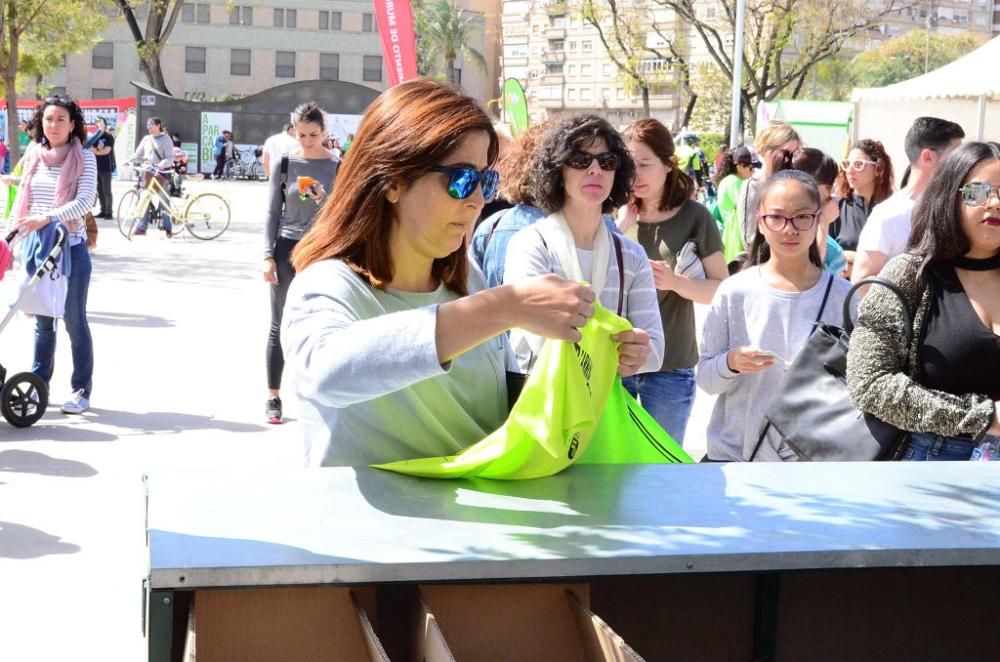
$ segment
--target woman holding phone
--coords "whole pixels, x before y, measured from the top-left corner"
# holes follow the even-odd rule
[[[266,349],[266,360],[268,396],[265,411],[269,423],[278,424],[282,423],[282,406],[280,390],[284,361],[280,340],[282,315],[289,286],[295,275],[290,258],[293,250],[303,236],[312,226],[328,193],[332,189],[339,165],[330,151],[322,146],[326,134],[324,114],[317,104],[309,102],[300,106],[294,110],[293,131],[299,146],[287,156],[271,164],[268,216],[265,226],[265,244],[263,274],[264,279],[270,286],[271,320]]]
[[[784,368],[807,341],[816,320],[839,325],[844,301],[851,286],[849,282],[824,271],[816,241],[822,199],[814,178],[799,170],[784,170],[772,176],[761,187],[760,204],[755,216],[757,227],[746,269],[720,283],[704,324],[696,382],[706,393],[718,395],[707,429],[707,461],[792,460],[797,458],[789,445],[766,438],[757,450],[757,443],[764,413],[784,374]]]

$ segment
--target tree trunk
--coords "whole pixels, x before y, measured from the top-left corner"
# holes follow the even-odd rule
[[[649,88],[647,84],[643,84],[641,88],[643,108],[643,117],[647,118],[651,117],[649,94]]]
[[[692,91],[689,91],[689,96],[681,126],[685,127],[690,125],[690,120],[696,105],[698,98],[698,94]]]
[[[140,59],[140,67],[152,87],[165,93],[170,95],[170,92],[166,85],[161,68],[159,51],[157,50]]]

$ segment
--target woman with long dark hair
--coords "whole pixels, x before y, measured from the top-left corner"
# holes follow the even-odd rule
[[[916,207],[907,251],[889,262],[879,275],[899,286],[914,317],[909,328],[898,298],[885,288],[873,285],[861,306],[848,357],[848,380],[856,406],[911,434],[903,460],[967,460],[982,441],[1000,442],[1000,221],[1000,144],[976,142],[963,145],[946,157]]]
[[[642,405],[678,443],[682,445],[695,394],[694,366],[699,363],[693,303],[709,304],[719,285],[728,274],[722,250],[722,240],[713,218],[705,207],[690,198],[695,185],[687,174],[677,167],[672,136],[667,128],[656,119],[642,119],[629,126],[623,135],[636,164],[636,176],[630,204],[634,206],[638,240],[651,266],[666,347],[661,364],[654,370],[625,379],[625,387],[636,396]],[[682,272],[683,260],[700,263],[699,275],[695,276]]]
[[[496,188],[497,138],[489,117],[475,101],[443,83],[414,79],[384,91],[367,110],[338,175],[336,189],[315,222],[293,251],[292,262],[297,274],[288,294],[281,335],[286,365],[293,375],[302,408],[309,464],[361,465],[456,453],[500,427],[507,414],[504,332],[517,325],[545,336],[578,342],[581,328],[593,313],[593,293],[586,287],[551,275],[485,290],[481,274],[469,265],[465,237]]]
[[[893,194],[893,165],[881,142],[863,138],[853,145],[847,157],[840,162],[841,170],[837,178],[834,193],[838,200],[838,217],[830,227],[830,234],[844,248],[849,267],[853,264],[860,234],[873,208]]]
[[[35,271],[37,260],[42,256],[39,248],[48,243],[57,223],[62,223],[68,229],[68,244],[63,265],[68,286],[63,323],[70,338],[73,367],[71,382],[72,395],[61,408],[64,413],[80,414],[89,409],[94,361],[92,338],[86,311],[91,275],[91,260],[87,242],[87,230],[84,216],[94,205],[97,188],[96,158],[92,152],[83,148],[87,138],[84,118],[80,106],[69,97],[57,95],[46,99],[38,107],[29,125],[33,142],[24,156],[22,174],[19,178],[4,177],[3,182],[20,187],[12,211],[14,229],[27,238],[25,242],[26,261],[31,272]],[[53,374],[56,344],[55,318],[37,315],[35,325],[35,341],[32,371],[48,384]]]
[[[313,102],[300,105],[293,113],[293,130],[298,146],[273,164],[269,179],[270,197],[264,236],[264,281],[270,285],[271,321],[266,348],[266,364],[268,395],[265,407],[265,415],[269,423],[280,424],[283,419],[283,408],[280,393],[284,362],[280,341],[280,327],[288,289],[295,275],[290,256],[298,242],[311,227],[329,191],[333,189],[338,167],[331,152],[323,146],[325,131],[325,118],[322,109]]]
[[[786,443],[767,437],[757,451],[756,447],[764,413],[784,374],[783,369],[806,343],[816,321],[838,324],[842,318],[842,306],[851,285],[845,280],[824,272],[816,241],[821,196],[812,176],[797,170],[783,170],[762,184],[755,237],[750,250],[751,266],[724,281],[719,287],[704,322],[697,376],[698,385],[708,393],[718,395],[707,429],[707,458],[714,461],[771,460],[795,460],[795,453]]]

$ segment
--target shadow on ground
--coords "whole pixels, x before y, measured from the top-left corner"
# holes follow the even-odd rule
[[[55,536],[27,526],[10,522],[0,521],[0,558],[27,559],[56,554],[72,554],[80,551],[81,547],[71,543],[62,542],[59,536]]]
[[[76,477],[91,477],[97,475],[97,470],[83,462],[61,458],[55,458],[39,452],[15,449],[0,451],[0,472],[29,473],[47,476]]]

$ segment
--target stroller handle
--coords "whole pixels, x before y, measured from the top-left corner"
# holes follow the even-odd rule
[[[60,246],[64,246],[68,238],[68,234],[65,227],[61,222],[57,222],[56,232],[57,236],[56,240],[56,244]],[[18,236],[19,232],[18,230],[12,230],[5,238],[6,243],[9,244]]]

